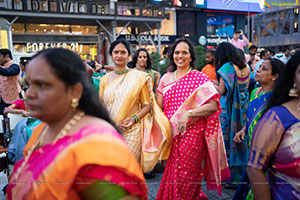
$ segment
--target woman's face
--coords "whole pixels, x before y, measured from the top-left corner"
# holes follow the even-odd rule
[[[26,101],[32,117],[37,118],[48,123],[53,122],[60,119],[68,113],[72,109],[70,104],[72,99],[71,90],[65,87],[64,83],[59,79],[55,75],[52,71],[51,68],[44,59],[43,57],[39,56],[31,61],[28,65],[26,69],[26,80],[29,86],[26,92]]]
[[[299,93],[300,93],[300,66],[299,64],[295,72],[295,79],[294,77],[296,85]]]
[[[121,67],[125,67],[127,65],[129,54],[128,56],[128,52],[125,46],[121,43],[117,44],[114,48],[112,52],[112,59],[116,66]]]
[[[277,78],[277,75],[272,75],[272,68],[271,64],[269,60],[265,60],[260,66],[257,71],[255,77],[255,81],[262,85],[269,84],[273,84],[274,82],[273,80]]]
[[[146,67],[147,63],[147,53],[144,51],[140,51],[138,56],[137,59],[137,65],[142,67]]]
[[[175,65],[176,63],[177,68],[188,68],[190,67],[190,63],[192,60],[191,55],[189,51],[189,47],[187,43],[183,42],[181,42],[176,45],[173,55]]]

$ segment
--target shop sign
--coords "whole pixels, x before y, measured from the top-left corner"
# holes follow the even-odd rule
[[[74,43],[26,43],[26,48],[27,52],[25,53],[35,53],[44,49],[53,48],[64,48],[80,53],[82,52],[82,48],[83,48],[82,44]]]
[[[152,44],[151,40],[156,44],[157,44],[159,39],[158,35],[140,35],[136,37],[134,35],[130,35],[131,34],[127,35],[120,35],[119,38],[122,38],[126,40],[131,44],[139,44],[139,42],[144,45],[144,44],[148,44],[150,45]],[[160,38],[161,44],[171,44],[175,41],[176,37],[177,36],[171,35],[161,35]]]
[[[218,46],[220,43],[225,42],[229,42],[230,40],[230,38],[228,37],[207,37],[206,40],[206,45],[209,46]]]

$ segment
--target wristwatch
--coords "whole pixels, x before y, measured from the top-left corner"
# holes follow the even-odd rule
[[[193,117],[192,112],[192,110],[188,110],[188,113],[190,117]]]
[[[101,69],[106,69],[104,67],[105,65],[103,63]]]

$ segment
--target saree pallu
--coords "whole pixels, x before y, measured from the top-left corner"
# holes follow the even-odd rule
[[[248,136],[249,143],[249,147],[250,147],[252,136],[252,134],[256,125],[261,118],[265,110],[265,108],[272,95],[272,91],[265,92],[255,95],[257,88],[256,89],[252,91],[250,98],[249,105],[247,112],[246,131],[246,132]]]
[[[246,136],[242,143],[238,143],[232,142],[236,132],[240,131],[244,126],[246,122],[246,114],[248,106],[249,95],[247,87],[250,79],[250,73],[245,77],[238,77],[236,71],[240,69],[228,62],[221,67],[217,72],[224,80],[227,91],[224,95],[221,96],[221,101],[222,113],[220,114],[220,118],[225,145],[226,150],[229,157],[229,167],[240,166],[246,166],[248,161],[248,153],[249,155],[247,138]],[[235,177],[231,174],[232,178],[236,181],[240,181],[240,177]],[[245,170],[240,171],[237,167],[237,174],[243,174]]]
[[[162,87],[162,91],[156,90],[160,93],[163,93],[164,99],[164,108],[166,115],[170,120],[172,126],[173,140],[171,151],[160,187],[156,199],[199,199],[201,192],[201,182],[204,177],[207,182],[207,190],[217,189],[220,196],[221,194],[221,180],[229,178],[229,173],[223,140],[218,115],[220,111],[205,117],[194,117],[188,122],[186,131],[183,135],[176,133],[176,127],[178,120],[182,115],[186,111],[203,105],[210,100],[214,100],[219,102],[219,96],[212,83],[210,82],[208,77],[201,72],[196,71],[192,71],[176,82],[169,83]],[[166,79],[172,73],[167,73],[163,79]]]
[[[294,117],[287,108],[280,106],[276,106],[267,111],[259,122],[255,128],[253,135],[248,165],[253,168],[262,170],[267,172],[267,176],[269,182],[272,199],[283,199],[285,200],[300,199],[300,172],[299,168],[300,164],[300,120]]]
[[[144,172],[148,172],[152,170],[159,160],[167,159],[169,155],[171,143],[171,127],[168,120],[157,104],[152,89],[153,86],[151,77],[145,73],[137,70],[130,70],[130,71],[108,84],[109,73],[102,78],[100,83],[99,94],[102,99],[112,118],[116,123],[118,125],[125,119],[139,112],[143,103],[149,103],[151,107],[150,112],[130,129],[122,132],[122,135],[132,151]],[[134,108],[138,108],[135,111]]]
[[[13,173],[8,186],[7,191],[8,199],[71,199],[73,200],[80,199],[79,193],[75,189],[76,185],[81,184],[76,182],[77,176],[81,169],[85,167],[97,166],[102,167],[107,167],[110,169],[117,169],[122,172],[127,176],[135,180],[134,184],[130,183],[126,184],[126,179],[119,179],[115,177],[115,183],[122,187],[130,194],[138,196],[147,200],[147,190],[142,172],[139,167],[134,157],[123,139],[117,131],[112,127],[108,125],[89,125],[82,128],[72,135],[66,135],[53,144],[47,144],[33,151],[26,165],[22,170],[17,180],[16,173],[24,161],[23,159],[15,164]],[[41,124],[35,130],[24,151],[25,156],[29,149],[34,145],[46,124]],[[101,174],[105,177],[104,181],[110,181],[111,175],[105,171],[98,171],[99,176]]]

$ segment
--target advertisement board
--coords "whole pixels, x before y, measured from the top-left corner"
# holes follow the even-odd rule
[[[263,7],[263,2],[265,1],[259,0],[260,1],[254,0],[253,1],[247,0],[210,0],[206,2],[207,8],[207,9],[222,10],[235,11],[248,12],[252,12],[259,13],[264,12]]]
[[[157,4],[164,3],[165,5],[169,5],[181,7],[193,7],[206,8],[206,0],[152,0],[152,3]]]

